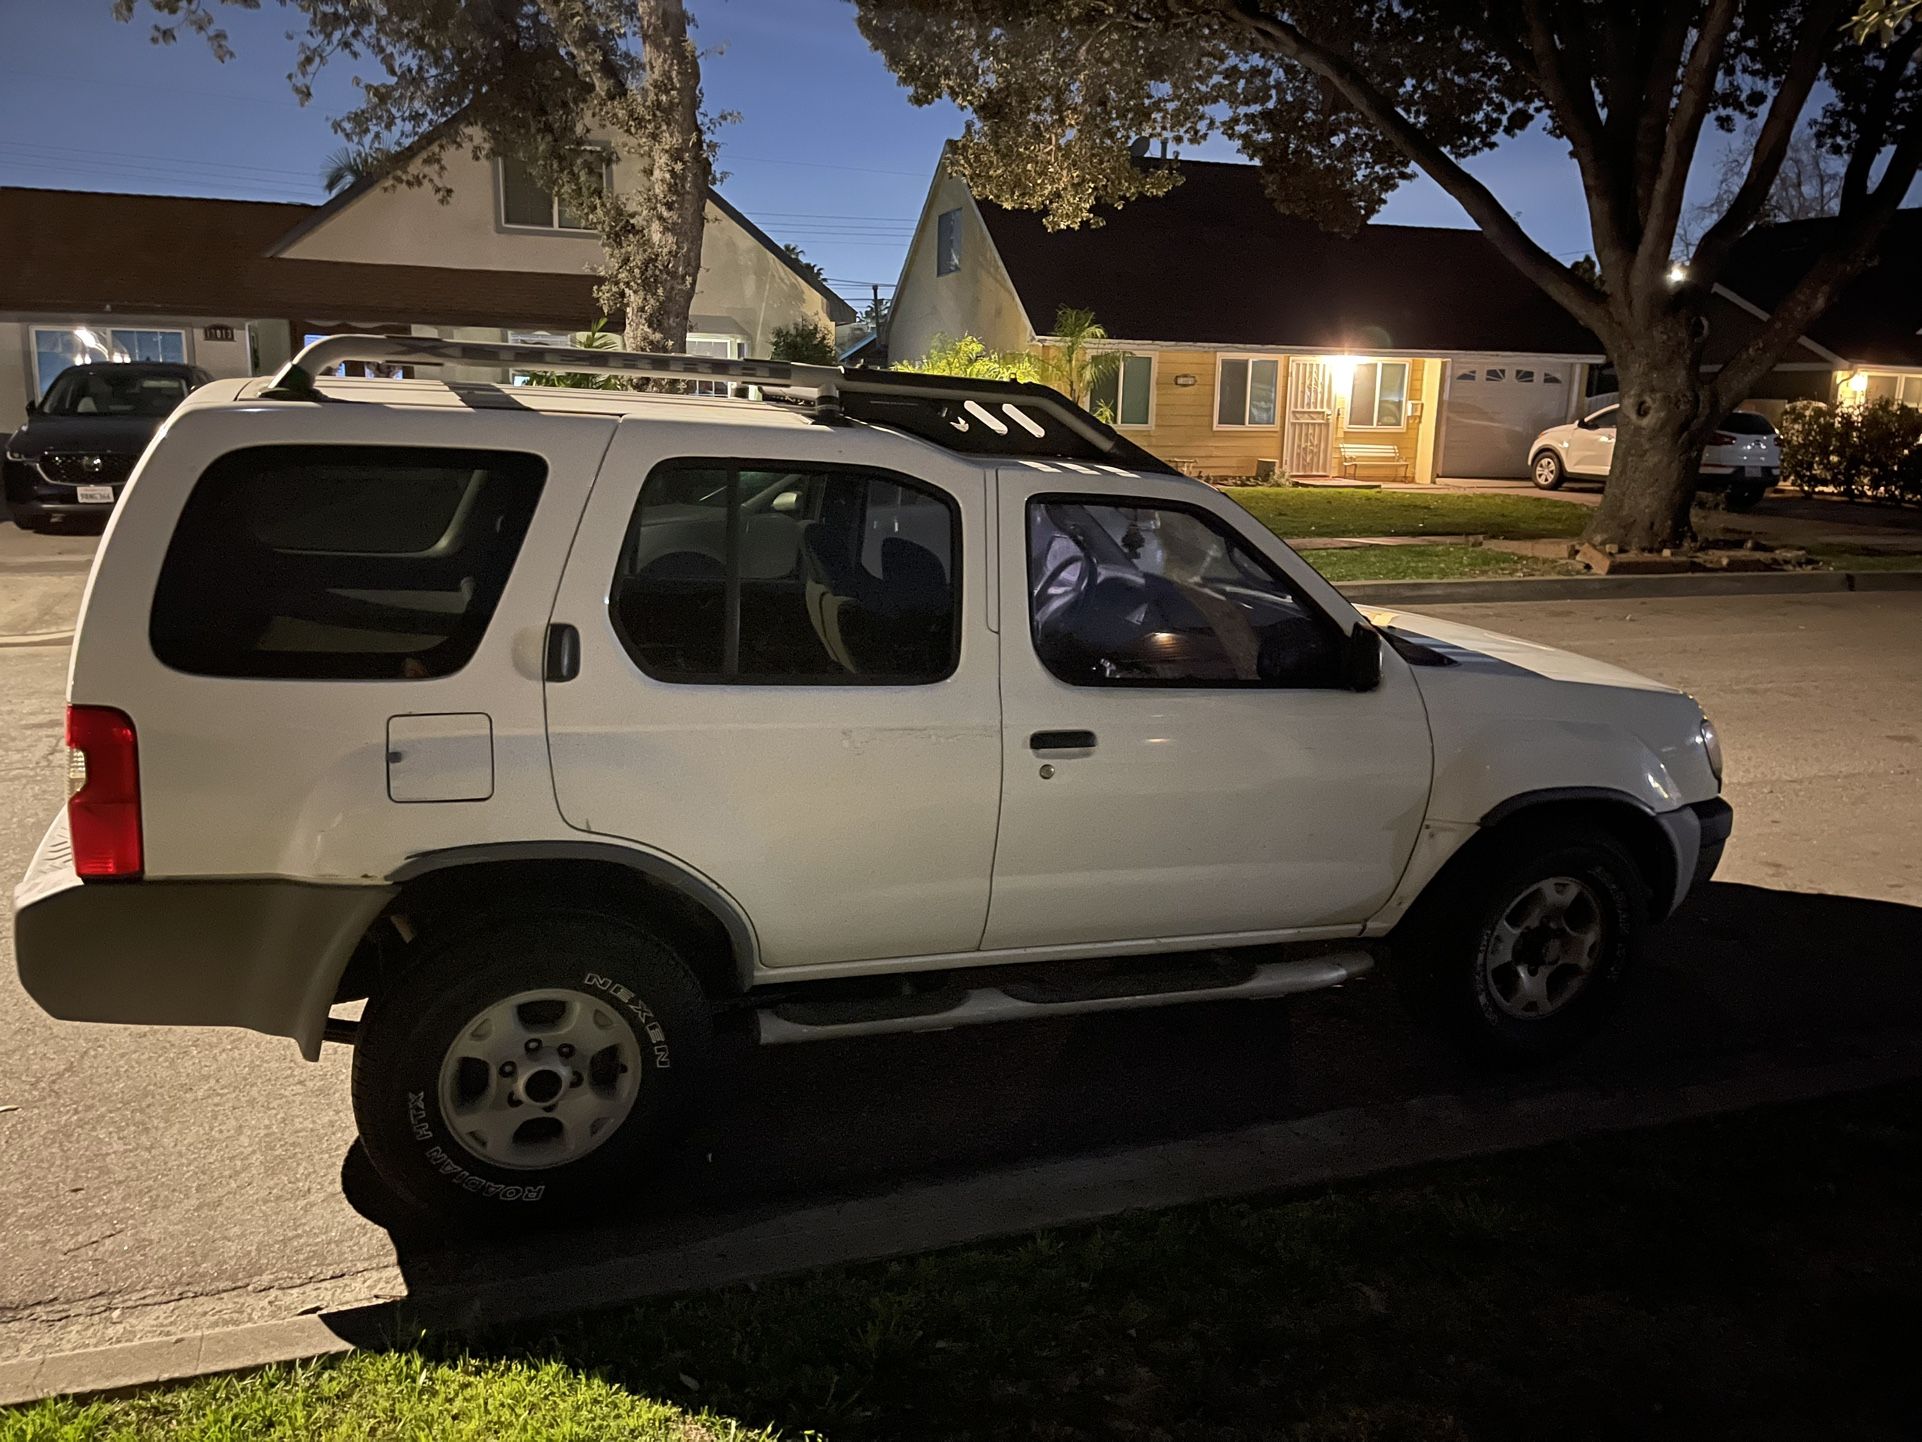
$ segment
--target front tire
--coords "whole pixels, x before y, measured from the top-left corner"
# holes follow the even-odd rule
[[[1615,1008],[1648,926],[1648,886],[1637,865],[1611,834],[1596,827],[1522,827],[1496,840],[1474,868],[1443,880],[1454,891],[1421,916],[1404,948],[1403,977],[1423,1010],[1478,1054],[1508,1063],[1540,1062],[1565,1054],[1585,1042]]]
[[[1547,491],[1559,490],[1565,479],[1565,471],[1559,457],[1553,451],[1543,451],[1534,458],[1531,469],[1531,478],[1536,488]]]
[[[636,923],[591,911],[554,910],[528,914],[476,916],[465,929],[422,937],[420,957],[369,1004],[353,1065],[354,1112],[369,1160],[386,1183],[413,1206],[444,1217],[521,1224],[621,1199],[646,1158],[686,1120],[713,1049],[710,1009],[689,967],[671,946]]]

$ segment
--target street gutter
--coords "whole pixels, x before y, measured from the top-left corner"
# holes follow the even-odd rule
[[[1637,1091],[1592,1083],[1555,1090],[1433,1095],[1125,1150],[993,1170],[873,1196],[723,1220],[650,1250],[609,1257],[592,1231],[557,1232],[545,1246],[552,1264],[371,1306],[0,1363],[0,1406],[18,1406],[52,1396],[114,1393],[370,1348],[406,1345],[428,1327],[453,1331],[537,1322],[645,1299],[837,1265],[878,1260],[1200,1201],[1315,1188],[1389,1171],[1764,1106],[1857,1092],[1922,1076],[1922,1038],[1882,1034],[1830,1042],[1785,1065],[1779,1053],[1700,1058],[1667,1067]]]

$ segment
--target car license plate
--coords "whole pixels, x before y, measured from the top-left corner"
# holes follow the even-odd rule
[[[114,500],[113,487],[104,485],[82,485],[77,488],[77,497],[80,503],[112,504]]]

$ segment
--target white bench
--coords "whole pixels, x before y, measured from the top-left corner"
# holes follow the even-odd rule
[[[1344,442],[1339,445],[1340,468],[1343,475],[1359,478],[1359,471],[1364,466],[1391,467],[1400,479],[1412,478],[1412,463],[1392,445],[1373,443],[1354,443]]]

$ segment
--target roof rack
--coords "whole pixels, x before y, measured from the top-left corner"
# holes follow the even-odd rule
[[[443,365],[621,375],[659,379],[724,381],[758,387],[768,402],[802,407],[812,418],[829,424],[848,419],[892,426],[946,449],[974,454],[1098,462],[1169,474],[1179,473],[1058,392],[1042,385],[785,362],[397,336],[335,335],[309,343],[275,375],[263,398],[308,401],[321,399],[314,382],[321,373],[346,361],[397,365]]]

